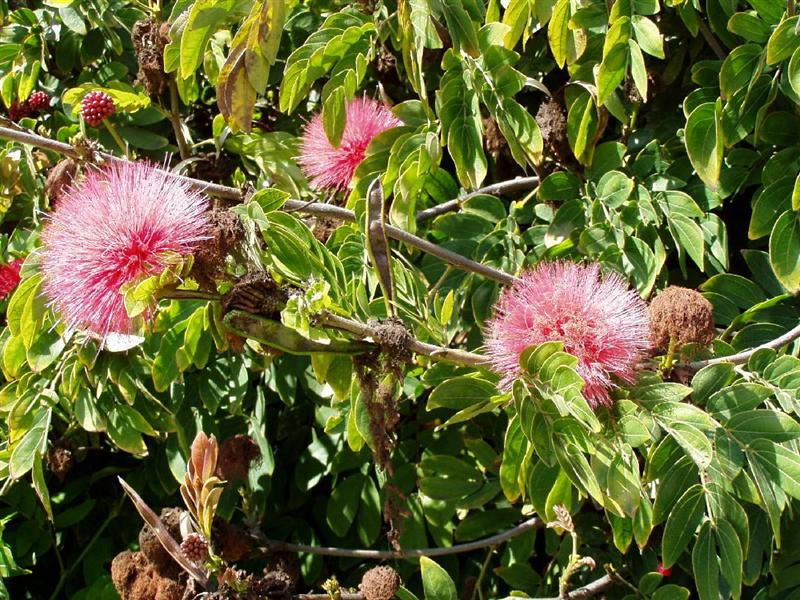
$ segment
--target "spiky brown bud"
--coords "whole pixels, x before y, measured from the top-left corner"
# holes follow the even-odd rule
[[[711,343],[715,336],[713,309],[711,303],[695,290],[676,286],[669,286],[657,295],[651,302],[648,309],[651,324],[653,348],[656,352],[664,353],[668,351],[671,337],[675,342],[675,351],[685,344],[694,343],[705,346]]]
[[[196,563],[201,563],[208,557],[208,542],[203,536],[197,533],[191,533],[181,542],[181,550],[188,559]]]
[[[371,569],[364,574],[361,581],[360,589],[366,600],[391,600],[394,596],[401,584],[401,580],[397,572],[389,566],[379,566]]]

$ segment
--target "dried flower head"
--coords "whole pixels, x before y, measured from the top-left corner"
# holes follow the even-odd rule
[[[664,353],[669,351],[670,341],[673,340],[674,350],[678,350],[685,344],[694,343],[706,346],[712,342],[716,334],[712,304],[698,292],[694,290],[677,286],[668,286],[651,301],[648,310],[652,328],[653,350]]]
[[[394,569],[388,566],[377,566],[365,572],[361,580],[360,589],[366,600],[391,600],[402,583],[400,577]]]
[[[339,146],[335,148],[329,141],[324,130],[321,113],[314,116],[305,128],[298,161],[314,189],[344,189],[349,186],[355,171],[364,158],[367,147],[374,137],[387,130],[402,124],[383,103],[367,98],[355,98],[346,106],[346,123]]]
[[[20,258],[13,261],[5,265],[0,265],[0,299],[6,298],[16,288],[20,281],[20,272],[24,259]]]
[[[503,291],[497,304],[495,317],[489,322],[486,343],[493,369],[502,375],[501,385],[507,388],[520,373],[519,360],[521,354],[527,347],[550,341],[562,341],[566,351],[578,358],[577,371],[585,381],[584,395],[592,406],[611,403],[610,391],[614,386],[613,377],[629,383],[634,379],[637,365],[650,345],[650,336],[646,305],[618,274],[602,275],[598,264],[583,265],[566,262],[541,263],[524,274],[510,287]]]
[[[90,171],[63,194],[42,235],[44,244],[42,266],[45,294],[70,328],[90,331],[104,339],[111,333],[129,334],[135,330],[125,308],[121,287],[159,273],[167,266],[170,256],[190,254],[207,233],[206,198],[164,171],[143,163],[118,163],[99,171]]]

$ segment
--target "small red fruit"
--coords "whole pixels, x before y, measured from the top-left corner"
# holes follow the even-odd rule
[[[8,113],[9,119],[16,122],[23,118],[30,116],[31,112],[29,104],[25,101],[21,102],[15,101],[9,106]]]
[[[46,93],[42,91],[34,91],[27,101],[31,111],[39,111],[48,109],[50,106],[50,96]]]
[[[114,114],[116,110],[113,100],[108,94],[100,91],[92,91],[85,95],[81,102],[81,115],[86,122],[92,126],[97,126],[105,119]]]
[[[664,577],[668,577],[672,574],[672,569],[670,568],[664,568],[663,563],[659,562],[657,568],[657,573],[658,573]]]

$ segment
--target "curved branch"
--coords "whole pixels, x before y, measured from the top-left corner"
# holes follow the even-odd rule
[[[479,195],[488,194],[500,194],[523,189],[527,189],[539,184],[539,176],[532,176],[530,177],[520,177],[513,179],[492,184],[478,189],[465,195],[421,211],[416,216],[417,223],[420,223],[445,213],[459,209],[463,203],[470,199]]]
[[[688,363],[681,365],[676,365],[685,367],[695,371],[707,366],[715,364],[724,363],[741,364],[746,363],[753,354],[762,349],[771,349],[776,350],[800,338],[800,324],[779,337],[764,344],[736,354]]]
[[[385,229],[388,236],[440,259],[446,263],[463,270],[481,275],[508,286],[516,280],[514,276],[489,266],[475,261],[393,226],[387,224]],[[11,140],[39,147],[79,159],[82,153],[71,145],[24,130],[0,126],[0,138]],[[330,218],[346,222],[356,222],[356,217],[354,212],[341,207],[320,203],[295,200],[287,200],[284,205],[285,209],[306,214]],[[196,189],[217,197],[241,201],[243,197],[242,191],[236,188],[207,182],[165,171],[177,179]],[[108,162],[127,162],[126,160],[104,152],[98,152],[99,156]]]
[[[467,351],[438,346],[413,339],[409,345],[409,349],[418,354],[429,356],[434,359],[471,367],[489,367],[489,360],[483,355]],[[376,339],[376,329],[365,324],[329,313],[322,313],[315,318],[317,324],[350,332],[361,338],[368,338]]]
[[[501,544],[525,532],[542,526],[543,522],[537,517],[532,517],[513,528],[483,539],[444,548],[433,548],[393,551],[357,549],[349,549],[334,547],[325,547],[290,543],[268,538],[256,530],[252,533],[258,541],[263,544],[268,551],[282,551],[299,552],[318,555],[384,560],[391,559],[429,557],[458,554]]]

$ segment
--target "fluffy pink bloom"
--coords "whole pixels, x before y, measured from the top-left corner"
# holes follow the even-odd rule
[[[0,266],[0,300],[6,298],[17,286],[20,281],[20,271],[21,267],[24,262],[24,258],[19,258],[5,265]]]
[[[650,344],[649,322],[645,303],[617,273],[603,276],[597,264],[583,265],[566,262],[543,263],[523,274],[517,282],[503,291],[497,304],[495,316],[488,324],[487,349],[494,370],[502,375],[501,385],[507,388],[520,373],[519,357],[527,347],[550,341],[563,341],[566,351],[579,359],[577,371],[585,381],[584,395],[592,406],[611,403],[610,390],[614,387],[613,376],[627,383],[633,382],[637,364],[644,356]]]
[[[346,109],[346,123],[339,146],[335,147],[330,143],[324,131],[321,112],[314,116],[304,129],[298,162],[309,179],[312,187],[316,189],[344,189],[349,186],[356,168],[363,161],[367,147],[374,137],[387,130],[402,124],[384,104],[368,98],[356,98],[349,102]]]
[[[104,339],[111,333],[130,334],[135,329],[126,312],[121,287],[162,271],[166,264],[166,252],[187,256],[207,234],[206,198],[169,174],[145,163],[117,163],[98,171],[90,171],[63,194],[42,235],[43,243],[42,271],[44,276],[43,291],[69,328],[90,331]]]

